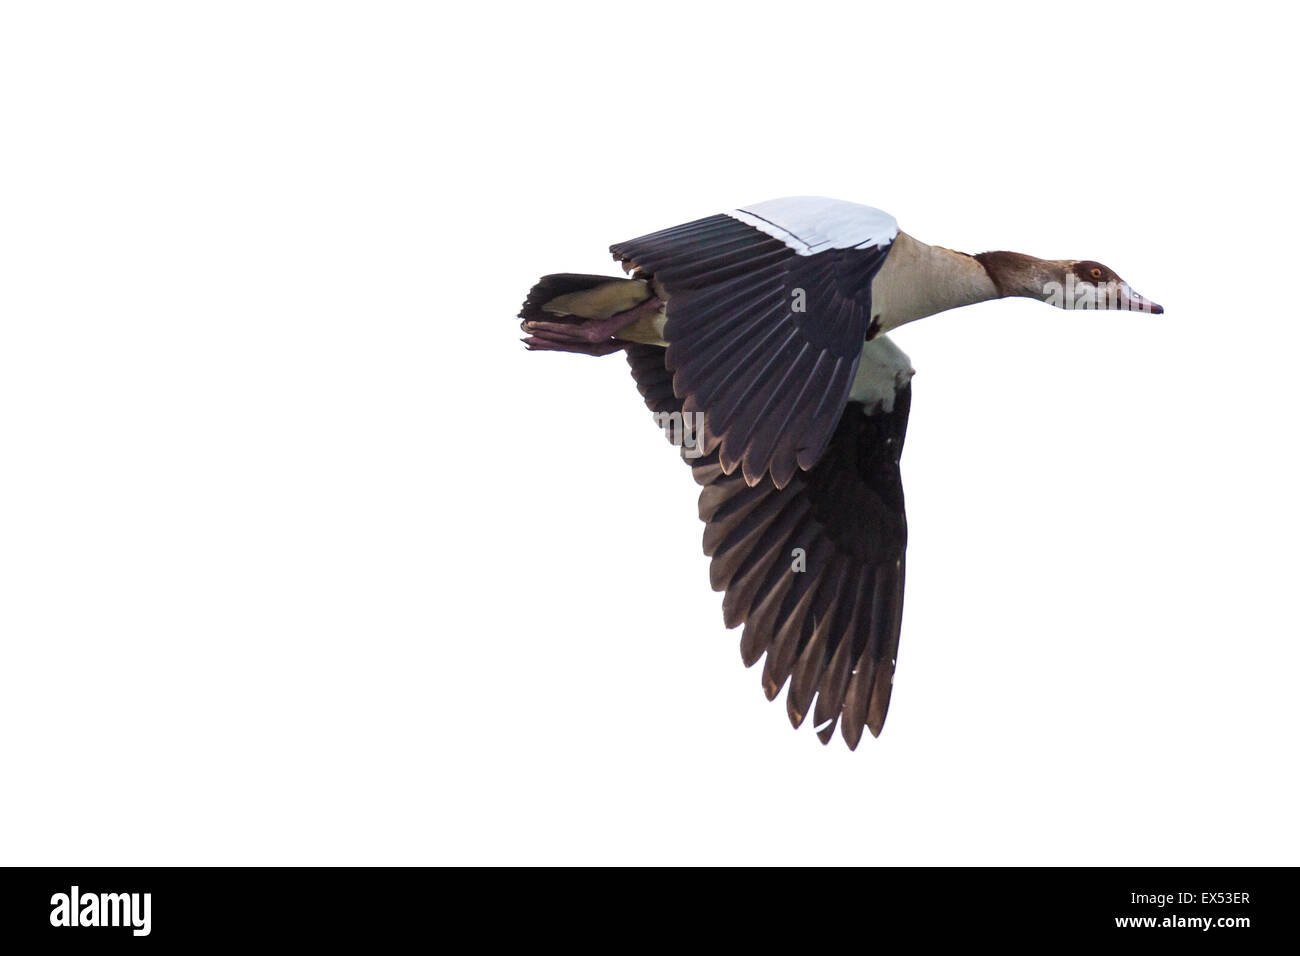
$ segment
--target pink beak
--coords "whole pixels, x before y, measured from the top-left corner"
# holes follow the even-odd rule
[[[1162,314],[1164,310],[1162,306],[1142,296],[1125,283],[1122,287],[1122,300],[1126,309],[1145,312],[1152,314]]]

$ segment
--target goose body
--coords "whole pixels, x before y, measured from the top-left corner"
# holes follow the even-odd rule
[[[701,485],[700,510],[713,587],[724,592],[724,624],[744,627],[740,650],[747,666],[764,656],[763,687],[771,700],[788,681],[787,712],[797,727],[811,710],[820,739],[827,743],[837,724],[852,749],[866,728],[878,736],[889,705],[902,616],[906,524],[899,464],[910,402],[912,362],[885,334],[903,324],[949,309],[1004,296],[1026,296],[1065,308],[1109,307],[1161,312],[1105,266],[1089,260],[1046,260],[1015,253],[966,254],[921,242],[901,231],[892,216],[872,207],[820,197],[792,197],[758,203],[615,244],[610,250],[631,278],[565,274],[546,276],[533,288],[520,314],[529,348],[601,355],[625,350],[639,390]]]

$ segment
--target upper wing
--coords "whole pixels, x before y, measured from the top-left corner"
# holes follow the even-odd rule
[[[705,452],[717,451],[722,471],[730,476],[739,466],[746,482],[755,486],[769,473],[777,489],[787,486],[798,469],[810,470],[820,458],[841,417],[871,320],[870,286],[898,230],[891,216],[869,207],[825,199],[802,197],[773,201],[706,218],[612,246],[613,255],[639,276],[650,277],[667,297],[666,362],[685,411],[703,413],[702,442]]]
[[[838,720],[849,748],[855,748],[865,727],[879,735],[889,704],[902,616],[906,527],[899,463],[910,402],[910,368],[905,357],[882,337],[864,349],[891,359],[880,381],[888,383],[888,393],[865,404],[853,400],[844,406],[825,453],[810,471],[800,472],[782,489],[766,476],[753,485],[724,469],[716,451],[693,458],[691,422],[675,392],[662,347],[630,344],[626,350],[636,383],[651,410],[665,416],[660,423],[686,428],[683,454],[703,488],[699,500],[700,518],[705,521],[704,552],[711,556],[711,584],[724,591],[724,622],[729,628],[744,623],[740,652],[747,667],[766,652],[762,686],[771,700],[790,678],[786,712],[798,727],[816,700],[813,719],[822,743],[828,742]]]

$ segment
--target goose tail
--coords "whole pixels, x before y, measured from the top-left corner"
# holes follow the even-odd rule
[[[654,320],[663,307],[646,280],[596,275],[563,273],[544,276],[531,289],[519,313],[526,344],[532,350],[567,351],[591,355],[603,355],[622,350],[628,340],[644,341],[645,329],[655,330]]]

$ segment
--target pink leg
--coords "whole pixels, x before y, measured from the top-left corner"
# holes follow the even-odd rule
[[[521,325],[530,336],[523,340],[531,349],[566,351],[598,356],[621,350],[625,343],[612,338],[619,332],[639,319],[652,316],[662,308],[662,301],[654,296],[633,308],[605,319],[588,319],[573,317],[556,316],[552,319],[527,319]]]
[[[522,340],[527,346],[529,350],[541,350],[564,351],[595,356],[603,356],[623,349],[627,343],[611,338],[604,342],[590,343],[578,343],[571,340],[558,340],[534,334]]]

